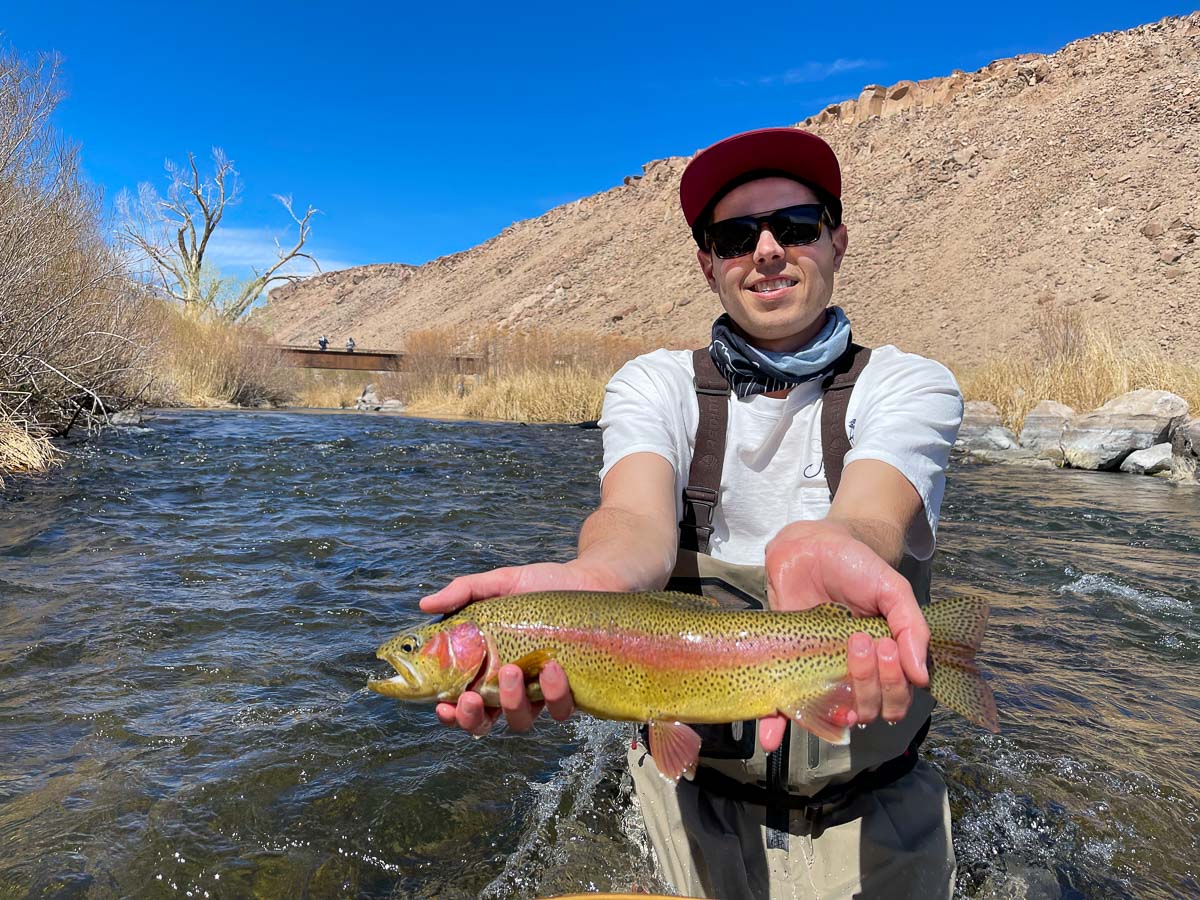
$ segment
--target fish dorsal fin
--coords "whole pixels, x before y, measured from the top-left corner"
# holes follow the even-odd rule
[[[672,783],[676,783],[681,775],[689,780],[693,778],[698,760],[701,743],[701,739],[695,730],[683,723],[651,720],[649,724],[649,749],[659,773]]]
[[[701,595],[677,591],[662,591],[653,593],[654,598],[663,603],[683,609],[696,610],[717,610],[722,608],[720,603],[717,599]]]
[[[843,746],[849,743],[849,714],[855,707],[853,688],[849,682],[843,679],[822,690],[798,699],[793,705],[780,709],[781,713],[829,743]]]

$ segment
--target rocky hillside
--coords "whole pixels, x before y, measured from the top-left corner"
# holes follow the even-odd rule
[[[892,343],[960,365],[1021,346],[1039,306],[1055,305],[1080,309],[1181,359],[1196,359],[1200,335],[1200,13],[1079,40],[1049,56],[1031,55],[998,61],[976,72],[865,89],[860,95],[798,123],[828,139],[843,163],[850,248],[835,293],[866,343]],[[626,183],[514,225],[478,247],[416,267],[384,263],[331,273],[273,291],[263,319],[282,341],[306,343],[325,332],[337,343],[352,334],[360,346],[399,347],[410,329],[449,324],[469,330],[488,323],[662,337],[677,345],[704,342],[718,306],[694,262],[694,248],[677,205],[677,184],[687,158],[653,160]]]

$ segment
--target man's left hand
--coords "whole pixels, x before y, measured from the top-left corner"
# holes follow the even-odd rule
[[[770,608],[783,611],[803,610],[830,601],[847,606],[857,616],[884,616],[894,637],[875,640],[863,632],[854,633],[848,643],[848,665],[855,701],[850,724],[868,724],[881,715],[886,721],[897,722],[906,715],[912,700],[912,686],[928,686],[926,660],[930,632],[908,581],[866,544],[856,538],[848,526],[829,519],[791,523],[766,545],[765,556]],[[760,721],[759,740],[767,752],[779,749],[788,719],[778,714]]]

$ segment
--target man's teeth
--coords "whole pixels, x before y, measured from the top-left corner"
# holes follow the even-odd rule
[[[751,287],[754,292],[766,292],[779,289],[787,288],[792,286],[797,283],[790,279],[774,279],[766,281],[760,282]]]

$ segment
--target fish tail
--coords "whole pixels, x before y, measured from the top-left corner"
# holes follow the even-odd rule
[[[981,643],[989,612],[988,600],[977,596],[941,599],[923,609],[930,631],[930,692],[936,700],[967,719],[993,732],[999,731],[997,709],[991,690],[981,676],[974,660]]]

